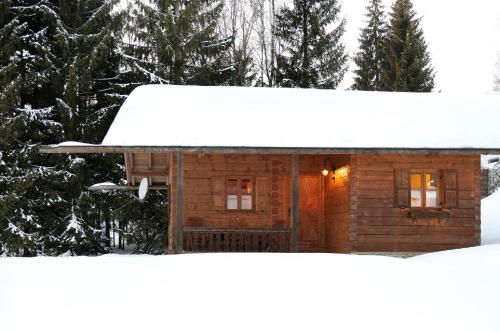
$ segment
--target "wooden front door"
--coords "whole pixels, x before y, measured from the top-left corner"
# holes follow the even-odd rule
[[[323,227],[323,176],[314,175],[299,176],[299,233],[298,237],[299,241],[299,251],[320,251],[324,245],[323,236],[324,232]]]

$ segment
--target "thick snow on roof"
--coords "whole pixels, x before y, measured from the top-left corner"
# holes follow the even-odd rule
[[[247,147],[296,148],[419,148],[442,149],[477,148],[500,148],[500,95],[467,96],[463,95],[343,91],[306,89],[178,86],[168,85],[149,85],[136,88],[125,101],[103,141],[103,145],[118,146]]]

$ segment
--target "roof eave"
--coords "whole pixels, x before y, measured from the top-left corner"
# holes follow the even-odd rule
[[[231,154],[243,153],[250,154],[338,154],[387,153],[398,154],[402,153],[409,154],[454,154],[487,155],[500,154],[500,148],[474,148],[470,147],[460,148],[416,148],[394,147],[372,147],[368,148],[354,147],[347,148],[343,147],[336,148],[332,147],[327,148],[313,147],[255,147],[191,146],[128,146],[106,145],[74,145],[76,146],[67,145],[63,146],[54,145],[50,146],[41,146],[39,150],[43,154],[58,153],[77,153],[86,154],[90,153],[94,154],[109,153],[165,153],[182,151],[186,153],[208,153]]]

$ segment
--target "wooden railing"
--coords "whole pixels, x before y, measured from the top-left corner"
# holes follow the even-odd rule
[[[287,229],[244,229],[184,227],[183,240],[184,251],[191,252],[290,252],[290,231]]]

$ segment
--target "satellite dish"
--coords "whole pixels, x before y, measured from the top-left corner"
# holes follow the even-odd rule
[[[143,178],[140,183],[138,191],[138,197],[140,201],[143,201],[148,191],[148,178]]]

